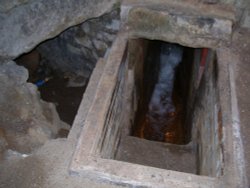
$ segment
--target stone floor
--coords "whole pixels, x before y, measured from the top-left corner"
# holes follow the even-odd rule
[[[116,160],[124,161],[132,163],[155,167],[164,169],[196,174],[197,169],[196,168],[196,155],[193,151],[192,145],[176,145],[159,142],[151,141],[135,137],[129,136],[124,137],[121,141],[116,158]]]
[[[97,183],[92,181],[88,179],[76,177],[69,176],[67,169],[74,149],[74,144],[68,140],[64,139],[56,139],[58,140],[51,141],[46,144],[33,155],[25,158],[19,157],[14,157],[6,162],[0,164],[0,187],[3,188],[62,188],[60,187],[69,188],[78,188],[82,187],[91,188],[114,188],[117,187],[109,184],[101,183]]]

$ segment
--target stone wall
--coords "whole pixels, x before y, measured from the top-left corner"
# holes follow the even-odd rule
[[[232,32],[232,21],[211,16],[203,15],[196,15],[197,13],[184,12],[180,13],[179,11],[168,10],[168,9],[159,11],[145,7],[137,7],[139,8],[134,8],[129,11],[127,24],[129,33],[132,38],[136,37],[137,38],[141,37],[151,39],[161,40],[180,44],[185,46],[196,47],[207,47],[214,48],[218,47],[224,43],[222,42],[230,41]],[[145,19],[140,19],[143,17]]]
[[[148,41],[143,39],[137,39],[133,40],[131,39],[128,43],[128,57],[129,67],[128,82],[129,86],[131,89],[129,97],[130,105],[131,105],[129,111],[130,123],[124,127],[126,134],[123,135],[129,135],[133,134],[134,130],[134,126],[138,123],[136,117],[137,114],[140,109],[138,108],[144,108],[148,103],[149,98],[148,100],[147,97],[149,96],[145,93],[145,83],[144,83],[146,75],[145,72],[145,64],[144,64],[148,48]]]
[[[68,29],[62,33],[57,37],[51,40],[45,42],[38,46],[37,49],[40,53],[45,64],[53,70],[53,72],[60,76],[65,76],[71,78],[81,78],[86,84],[92,72],[98,59],[105,56],[105,53],[112,43],[120,27],[119,10],[120,9],[116,9],[100,17],[89,20],[79,25],[72,27]]]
[[[1,36],[0,41],[0,85],[1,89],[0,96],[0,110],[1,114],[0,121],[0,153],[6,149],[18,150],[18,152],[27,153],[31,152],[51,138],[56,138],[60,129],[69,129],[69,127],[62,122],[60,120],[53,104],[46,103],[41,101],[37,89],[34,85],[27,83],[28,75],[27,71],[23,68],[16,65],[12,60],[23,54],[31,50],[42,42],[54,37],[70,27],[82,23],[87,20],[100,16],[112,10],[116,7],[117,0],[94,1],[84,0],[71,0],[67,1],[63,0],[53,0],[49,1],[39,0],[2,0],[0,6],[0,32]],[[86,44],[86,40],[92,40],[93,35],[96,38],[89,50],[92,58],[89,62],[94,62],[94,60],[103,55],[105,51],[113,39],[114,35],[113,30],[118,30],[119,23],[115,21],[113,22],[109,20],[111,16],[104,16],[100,22],[93,20],[84,26],[80,25],[76,28],[70,28],[68,34],[64,34],[59,41],[63,41],[63,39],[72,40],[72,42],[66,43],[63,49],[68,49],[74,55],[78,53],[77,44]],[[111,17],[119,15],[119,12],[112,12]],[[87,68],[89,63],[83,62],[82,67]],[[71,62],[76,61],[76,57],[72,55]],[[98,30],[95,32],[89,31],[88,28]],[[95,66],[91,64],[91,70]],[[76,36],[76,40],[71,39]],[[89,71],[85,74],[89,76]]]
[[[32,151],[43,144],[48,140],[57,137],[60,129],[69,129],[69,126],[60,121],[60,120],[53,104],[43,102],[40,99],[36,86],[26,83],[28,77],[28,73],[26,69],[22,67],[18,66],[13,62],[9,62],[0,66],[0,86],[1,90],[0,95],[0,114],[1,112],[0,121],[0,132],[2,131],[2,135],[0,134],[0,139],[5,138],[7,144],[6,148],[14,150],[25,153],[28,153]],[[1,149],[1,142],[0,147]]]
[[[222,127],[220,107],[218,96],[219,96],[217,82],[218,72],[215,58],[213,53],[211,51],[206,66],[204,74],[196,92],[194,92],[196,99],[195,99],[192,123],[193,127],[193,139],[195,144],[197,144],[197,158],[198,174],[203,175],[215,177],[222,175],[223,166],[222,145]]]
[[[31,0],[1,0],[0,9],[0,13],[5,13],[12,10],[12,9],[27,3]]]
[[[0,12],[0,26],[1,24],[0,32],[1,36],[0,41],[0,59],[13,59],[22,54],[29,51],[42,42],[46,40],[54,37],[63,31],[70,27],[81,23],[91,18],[97,17],[112,10],[116,6],[117,0],[99,0],[95,1],[83,0],[53,0],[49,1],[39,0],[33,0],[14,8],[10,9],[6,12]],[[24,1],[13,1],[22,3]],[[15,3],[10,6],[11,8]]]
[[[112,101],[109,107],[108,113],[106,117],[102,139],[99,148],[101,148],[101,155],[103,158],[114,159],[122,137],[130,135],[132,126],[135,122],[135,116],[138,109],[138,103],[143,102],[143,86],[144,72],[144,63],[147,50],[148,41],[141,39],[131,40],[128,43],[127,51],[124,52],[123,62],[120,67],[118,77],[116,83],[115,89],[112,96]]]
[[[119,142],[124,124],[124,122],[126,122],[125,118],[128,118],[125,116],[126,102],[126,81],[127,65],[126,61],[124,61],[119,69],[119,71],[117,81],[113,93],[110,106],[107,113],[103,131],[101,136],[102,140],[102,142],[100,142],[101,156],[101,157],[105,158],[110,159],[114,158]]]

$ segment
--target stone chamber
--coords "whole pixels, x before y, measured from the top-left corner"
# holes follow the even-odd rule
[[[40,0],[11,1],[3,0],[0,4],[1,27],[0,50],[0,113],[0,187],[133,187],[218,187],[249,188],[249,180],[248,125],[249,109],[247,97],[248,89],[247,78],[250,25],[249,20],[250,5],[247,1],[221,0],[200,0],[180,1],[162,0],[84,1],[72,0],[68,1],[54,0],[49,2]]]

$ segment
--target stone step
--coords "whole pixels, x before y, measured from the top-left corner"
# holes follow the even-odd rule
[[[122,10],[139,7],[150,8],[148,9],[159,11],[167,11],[172,13],[189,14],[196,15],[202,17],[212,17],[224,19],[229,20],[236,21],[237,18],[236,11],[235,7],[233,5],[220,3],[216,4],[207,4],[197,0],[181,0],[177,1],[169,0],[153,0],[155,1],[149,0],[123,0],[122,5]]]
[[[121,141],[116,157],[116,161],[117,160],[149,166],[170,170],[189,173],[196,173],[196,157],[193,149],[191,144],[187,145],[177,145],[160,142],[151,141],[144,139],[139,138],[130,136],[125,136]]]

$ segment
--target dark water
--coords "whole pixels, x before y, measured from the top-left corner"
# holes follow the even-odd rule
[[[183,112],[183,106],[177,92],[175,90],[174,92],[175,74],[177,66],[181,63],[183,54],[183,48],[178,45],[166,43],[162,43],[159,49],[160,49],[159,68],[158,73],[157,80],[153,88],[152,94],[149,101],[147,108],[146,113],[140,115],[139,122],[140,126],[136,132],[136,136],[150,140],[168,142],[168,143],[183,144],[183,130],[182,126]]]
[[[54,77],[47,82],[39,88],[39,90],[41,94],[41,98],[46,101],[49,102],[53,102],[56,106],[57,111],[61,120],[62,120],[70,125],[72,125],[75,117],[77,113],[78,108],[82,99],[84,91],[85,91],[86,87],[69,87],[67,86],[68,80],[63,78]]]

